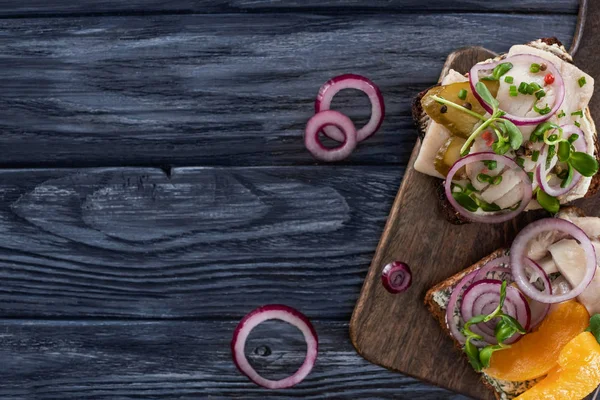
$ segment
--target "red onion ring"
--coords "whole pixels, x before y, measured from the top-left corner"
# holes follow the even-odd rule
[[[556,187],[551,186],[547,180],[547,176],[551,168],[546,169],[546,160],[548,153],[548,145],[543,145],[539,158],[539,163],[536,169],[536,179],[537,183],[542,189],[546,193],[551,196],[557,197],[568,193],[580,180],[582,176],[577,170],[573,171],[573,177],[571,183],[563,188],[559,185]],[[579,137],[573,144],[576,150],[582,152],[587,152],[587,143],[583,131],[574,125],[565,125],[560,127],[563,129],[563,135],[569,134],[578,134]]]
[[[318,350],[318,339],[317,334],[313,326],[306,316],[291,307],[284,305],[273,304],[260,307],[247,314],[239,323],[234,332],[231,344],[231,349],[234,363],[238,369],[252,381],[258,385],[270,389],[282,389],[291,387],[301,382],[311,371],[316,361]],[[307,351],[305,359],[300,368],[292,375],[286,378],[275,381],[264,378],[258,374],[248,361],[245,355],[245,343],[251,331],[258,325],[263,322],[272,319],[277,319],[288,323],[299,329],[302,333],[307,345]]]
[[[388,264],[383,269],[381,277],[383,286],[391,293],[394,294],[400,293],[408,289],[412,282],[412,276],[410,268],[407,264],[399,261],[395,261]]]
[[[487,274],[491,272],[510,272],[509,265],[510,259],[508,256],[504,256],[492,260],[487,263],[482,267],[478,271],[473,281],[474,283],[483,279],[487,279]],[[503,263],[506,266],[502,266]]]
[[[521,290],[531,299],[544,303],[557,303],[566,301],[574,298],[578,296],[583,292],[593,279],[596,269],[596,259],[594,247],[586,234],[579,227],[568,221],[557,218],[547,218],[536,221],[530,224],[521,231],[515,239],[511,248],[511,253],[510,257],[512,270],[515,281]],[[551,231],[556,231],[565,233],[577,240],[584,251],[586,256],[586,271],[584,277],[580,283],[567,293],[554,295],[541,292],[530,283],[525,271],[525,262],[529,242],[542,232]]]
[[[456,311],[456,307],[458,299],[464,287],[471,285],[474,278],[478,271],[473,271],[465,276],[456,286],[452,291],[446,310],[446,323],[453,337],[461,344],[465,343],[466,339],[460,330],[458,326],[454,321],[454,314]]]
[[[517,163],[508,157],[491,152],[481,152],[470,154],[461,158],[454,164],[448,173],[445,182],[445,193],[451,205],[462,215],[470,220],[475,222],[496,223],[500,223],[510,220],[523,211],[529,203],[532,197],[532,185],[528,175]],[[493,213],[479,214],[466,210],[456,201],[452,195],[452,179],[457,172],[465,165],[475,162],[487,161],[489,160],[504,164],[507,167],[516,169],[523,179],[520,184],[523,188],[523,197],[518,208],[514,210],[503,213]]]
[[[472,283],[470,287],[465,291],[461,307],[461,313],[464,321],[468,321],[475,316],[488,314],[498,306],[500,299],[500,289],[503,281],[490,279],[484,279],[477,282]],[[525,330],[529,329],[531,318],[531,313],[528,302],[521,292],[516,288],[512,286],[507,286],[506,291],[506,299],[503,308],[504,312],[518,320]],[[493,320],[486,324],[478,324],[470,329],[475,333],[480,334],[487,343],[494,344],[498,343],[494,335],[494,328],[499,320]],[[521,335],[514,335],[510,339],[506,341],[507,344],[514,343]]]
[[[341,160],[349,156],[356,147],[357,141],[356,130],[351,120],[346,116],[336,111],[330,110],[326,110],[318,113],[311,118],[306,125],[305,134],[305,145],[312,155],[319,160],[328,162]],[[329,125],[334,125],[340,128],[345,136],[344,142],[338,147],[330,149],[324,146],[321,142],[318,135],[322,128]]]
[[[550,309],[550,304],[540,302],[532,299],[529,303],[531,314],[531,329],[537,327],[546,317]],[[547,274],[540,265],[531,259],[527,257],[526,262],[530,268],[534,270],[534,271],[544,284],[544,289],[542,293],[549,295],[553,295],[552,284]]]
[[[494,109],[482,99],[475,89],[476,85],[479,81],[479,71],[490,70],[502,63],[509,62],[516,64],[520,62],[530,64],[534,63],[547,65],[547,72],[553,74],[555,78],[553,85],[555,85],[556,93],[554,105],[548,114],[537,117],[522,117],[509,114],[504,115],[503,118],[509,120],[518,126],[539,124],[549,119],[558,111],[564,100],[565,94],[565,88],[563,79],[559,71],[553,63],[541,57],[529,54],[519,54],[497,61],[486,63],[475,64],[469,72],[469,79],[471,90],[473,94],[481,104],[484,109],[491,114]]]
[[[320,89],[315,102],[315,114],[330,109],[332,98],[340,91],[346,89],[356,89],[362,91],[368,96],[371,103],[371,117],[367,124],[357,131],[357,141],[360,142],[372,136],[380,127],[383,121],[385,114],[385,106],[383,97],[380,90],[372,81],[365,77],[354,74],[345,74],[333,78],[326,82]],[[345,135],[338,129],[329,125],[323,129],[325,135],[334,140],[341,142],[345,140]]]

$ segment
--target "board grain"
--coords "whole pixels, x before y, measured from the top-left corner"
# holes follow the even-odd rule
[[[449,52],[475,42],[499,52],[516,43],[554,34],[569,44],[575,28],[575,17],[570,14],[546,14],[542,15],[455,13],[429,14],[362,13],[358,14],[274,13],[220,14],[0,19],[2,66],[0,70],[0,149],[0,168],[190,165],[248,166],[263,165],[315,165],[315,159],[304,149],[302,132],[314,109],[314,100],[320,85],[335,75],[352,72],[367,76],[380,86],[386,101],[387,116],[379,133],[358,148],[343,164],[406,165],[414,142],[410,105],[413,97],[437,79],[444,60]],[[342,92],[335,100],[335,106],[355,119],[357,124],[367,120],[370,109],[366,96]]]
[[[0,171],[0,316],[56,317],[181,318],[240,318],[251,309],[267,302],[280,302],[300,309],[309,315],[347,320],[368,265],[403,171],[395,167],[361,167],[217,168],[175,168],[169,177],[160,169],[127,168]]]
[[[413,165],[420,148],[420,142],[417,142],[380,242],[368,273],[350,323],[351,340],[360,355],[375,363],[476,398],[493,399],[493,394],[480,381],[480,375],[476,374],[430,314],[423,303],[425,293],[429,288],[471,265],[495,249],[509,245],[517,232],[529,222],[547,214],[542,211],[523,214],[514,220],[498,225],[472,224],[457,226],[447,222],[441,212],[436,194],[438,180],[415,171]],[[591,50],[600,36],[600,4],[593,1],[594,5],[588,9],[587,20],[597,24],[585,29],[579,39],[578,65],[596,79],[600,78]],[[393,296],[382,287],[380,275],[384,265],[395,260],[401,260],[409,264],[413,272],[413,284],[407,292]],[[481,48],[466,48],[450,54],[442,71],[442,78],[450,67],[465,74],[474,63],[494,56],[494,52]],[[574,202],[592,216],[600,215],[597,198],[591,198]],[[598,117],[600,98],[595,96],[590,107],[594,116]]]
[[[278,11],[289,12],[309,11],[354,13],[367,11],[400,12],[437,12],[441,11],[512,12],[551,13],[576,13],[579,0],[506,0],[484,1],[462,0],[445,1],[431,0],[284,0],[174,0],[166,2],[162,0],[83,0],[79,1],[53,0],[29,0],[25,2],[14,0],[5,0],[0,3],[0,17],[12,17],[35,16],[39,17],[77,14],[81,15],[133,13],[151,15],[159,13],[211,13],[268,12]]]
[[[314,319],[313,323],[319,335],[319,356],[314,369],[302,384],[290,389],[269,391],[256,386],[238,372],[231,360],[230,339],[238,321],[110,321],[0,320],[0,373],[2,377],[0,396],[3,400],[101,400],[233,399],[299,399],[316,400],[325,398],[346,399],[374,399],[429,400],[467,400],[440,388],[432,388],[412,378],[399,376],[369,363],[358,356],[347,339],[347,321],[333,321]],[[287,324],[271,320],[257,327],[247,342],[247,357],[259,372],[272,379],[281,379],[300,365],[305,356],[305,343],[299,331]]]

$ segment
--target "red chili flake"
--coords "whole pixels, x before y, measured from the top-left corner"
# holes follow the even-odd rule
[[[494,140],[494,139],[491,132],[489,131],[485,131],[482,135],[482,140],[483,138],[485,142],[488,147],[489,147],[493,144]]]
[[[551,73],[549,73],[545,75],[544,80],[547,85],[554,83],[555,79],[554,75]]]

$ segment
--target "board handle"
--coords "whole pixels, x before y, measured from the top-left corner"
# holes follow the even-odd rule
[[[594,94],[590,103],[590,110],[593,118],[597,121],[600,116],[600,66],[597,53],[599,49],[600,35],[600,0],[581,0],[577,26],[574,39],[570,51],[574,58],[575,64],[594,78],[595,80]]]

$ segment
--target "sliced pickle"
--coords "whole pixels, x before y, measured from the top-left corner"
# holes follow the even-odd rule
[[[460,157],[460,150],[466,141],[465,139],[458,137],[454,136],[449,138],[445,143],[438,151],[436,155],[434,163],[435,165],[435,169],[442,175],[446,176],[451,168],[454,164]],[[458,173],[454,176],[459,176],[463,174]]]
[[[453,135],[468,138],[473,131],[479,119],[452,107],[444,106],[431,98],[433,94],[460,105],[467,103],[471,105],[473,111],[484,116],[486,112],[472,93],[470,87],[469,82],[460,82],[442,86],[438,86],[430,89],[421,101],[423,109],[431,119],[447,128]],[[485,84],[495,98],[497,94],[499,86],[499,81],[480,81]],[[461,100],[458,96],[459,92],[464,89],[467,93],[465,100]],[[444,113],[442,113],[442,107],[444,107]]]

